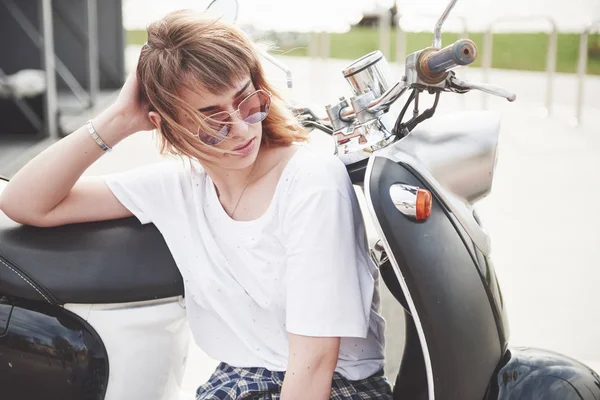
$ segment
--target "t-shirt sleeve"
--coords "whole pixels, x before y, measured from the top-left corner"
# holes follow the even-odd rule
[[[289,333],[308,336],[337,337],[367,337],[370,314],[375,284],[365,249],[366,241],[364,226],[354,191],[344,167],[336,166],[337,171],[323,171],[300,178],[288,199],[282,222],[282,232],[285,244],[287,260],[286,289],[286,328]]]
[[[185,167],[181,160],[153,163],[122,172],[105,175],[102,178],[115,196],[142,224],[153,222],[157,215],[165,211],[169,202],[169,197],[181,192],[178,187],[181,183],[181,177]]]

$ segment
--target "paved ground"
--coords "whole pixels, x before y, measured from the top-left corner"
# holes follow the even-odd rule
[[[600,104],[600,98],[594,95],[600,88],[600,79],[590,79],[586,87],[587,105],[583,126],[573,128],[572,123],[575,80],[573,76],[561,75],[556,76],[553,116],[544,118],[545,75],[534,73],[495,71],[490,75],[493,82],[517,92],[519,100],[514,103],[488,98],[488,108],[498,109],[504,117],[499,148],[500,153],[492,194],[479,204],[480,214],[493,242],[493,258],[508,307],[512,333],[511,343],[552,349],[588,362],[600,371],[600,323],[597,317],[600,313],[600,269],[597,261],[600,257],[600,214],[596,205],[600,199],[600,152],[600,124],[595,121]],[[292,67],[295,81],[294,98],[307,99],[322,105],[336,100],[340,95],[349,93],[340,71],[348,62],[344,61],[312,62],[307,59],[282,58]],[[89,169],[86,174],[99,174],[126,169],[148,162],[160,160],[148,131],[127,139]],[[384,288],[384,315],[388,321],[388,374],[391,378],[397,371],[402,351],[402,319],[397,305]],[[192,347],[181,398],[191,398],[194,388],[209,376],[216,363]],[[483,107],[483,94],[471,93],[464,96],[449,94],[442,97],[438,113]],[[315,135],[313,145],[323,151],[329,151],[330,144],[325,136]],[[467,79],[481,80],[481,70],[469,70],[460,75]],[[282,83],[284,75],[278,71],[268,68],[273,77]],[[136,49],[129,49],[128,61],[130,66]],[[375,237],[369,225],[370,238]]]

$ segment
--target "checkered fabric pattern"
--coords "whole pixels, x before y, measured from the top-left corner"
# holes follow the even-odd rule
[[[241,399],[264,400],[279,400],[285,372],[273,372],[263,368],[237,368],[221,362],[209,380],[209,381],[198,388],[196,400],[234,400]],[[392,400],[392,394],[391,387],[382,370],[378,373],[361,381],[350,381],[336,373],[333,379],[330,400],[367,400],[371,399]]]

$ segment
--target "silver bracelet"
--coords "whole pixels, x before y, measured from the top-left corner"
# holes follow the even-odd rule
[[[101,138],[96,131],[92,124],[92,122],[93,121],[89,120],[86,122],[86,126],[90,135],[100,147],[104,152],[112,150],[111,147],[106,144]]]

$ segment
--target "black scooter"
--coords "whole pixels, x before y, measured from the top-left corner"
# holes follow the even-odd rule
[[[381,238],[370,251],[387,286],[406,312],[406,343],[394,390],[394,399],[451,400],[600,400],[600,378],[596,372],[576,360],[545,350],[509,347],[509,334],[503,299],[490,257],[489,240],[471,206],[489,193],[492,183],[500,121],[494,113],[464,113],[432,118],[442,92],[464,93],[476,89],[514,100],[516,96],[500,88],[469,83],[457,78],[453,68],[473,62],[478,51],[474,43],[463,39],[441,50],[441,33],[437,28],[433,46],[407,56],[405,77],[396,82],[389,76],[385,58],[377,50],[350,64],[343,72],[355,96],[326,107],[327,118],[308,108],[294,108],[305,126],[332,134],[338,157],[344,161],[353,183],[363,189],[368,210]],[[45,229],[17,225],[0,213],[0,399],[174,399],[178,393],[188,344],[181,277],[161,235],[153,225],[140,225],[134,218]],[[424,91],[436,96],[432,108],[420,112],[418,98]],[[404,108],[397,114],[389,109],[405,92],[410,92]],[[439,29],[457,0],[452,0],[437,25]],[[403,120],[410,104],[414,104],[412,119]],[[138,349],[153,347],[152,358]],[[0,180],[0,192],[6,183]]]

